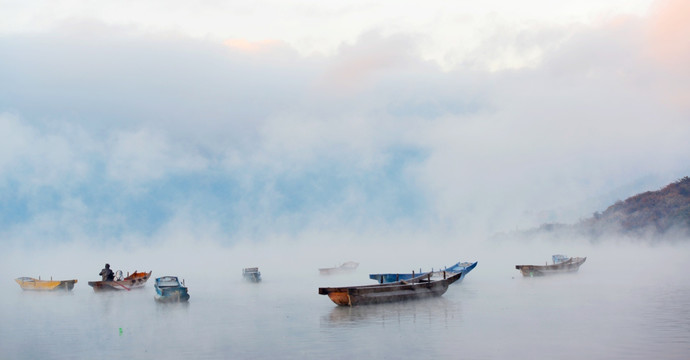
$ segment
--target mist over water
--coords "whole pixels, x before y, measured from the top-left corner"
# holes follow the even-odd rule
[[[546,7],[543,0],[465,2],[310,2],[308,6],[214,1],[193,4],[165,1],[129,2],[30,1],[0,9],[0,359],[314,359],[463,359],[581,359],[690,358],[690,283],[685,272],[690,259],[688,235],[669,246],[602,237],[600,244],[540,232],[537,239],[532,230],[575,224],[606,213],[607,206],[690,175],[690,41],[690,3],[686,0],[622,0],[571,2]],[[318,287],[374,284],[367,274],[437,269],[462,261],[478,261],[478,267],[438,299],[342,309],[317,292]],[[124,272],[154,271],[145,288],[128,292],[94,293],[87,281],[97,280],[105,262]],[[525,279],[515,268],[515,264],[545,264],[556,253],[588,258],[577,274]],[[190,303],[162,305],[153,302],[155,277],[177,275],[189,286]],[[12,279],[24,276],[79,280],[72,292],[23,292]],[[319,276],[318,268],[336,266],[350,260],[361,263],[356,272],[340,276]],[[259,285],[242,281],[243,267],[259,267],[264,279]],[[525,230],[530,241],[507,241],[507,232]]]
[[[132,358],[137,359],[170,358],[403,358],[410,359],[447,357],[488,359],[554,357],[563,359],[588,358],[686,358],[690,350],[690,283],[683,271],[690,258],[688,246],[654,246],[609,243],[597,245],[576,242],[515,244],[475,241],[473,247],[459,240],[440,241],[440,246],[415,246],[415,242],[405,242],[394,252],[386,251],[387,241],[357,241],[329,249],[315,240],[220,247],[212,244],[171,244],[165,247],[79,251],[78,244],[31,251],[19,250],[2,255],[4,279],[1,283],[0,346],[3,358]],[[348,308],[335,306],[327,297],[316,294],[319,286],[374,284],[367,276],[372,272],[401,272],[450,265],[458,261],[479,261],[478,265],[461,284],[453,284],[443,297],[426,300]],[[159,304],[154,301],[153,278],[145,288],[128,292],[94,293],[86,282],[98,279],[98,273],[106,261],[122,271],[153,271],[153,277],[173,274],[185,279],[191,298],[188,304]],[[539,278],[523,278],[513,265],[549,263],[553,252],[588,257],[578,273]],[[12,280],[18,276],[37,276],[79,280],[72,292],[24,292]],[[349,260],[361,262],[355,273],[336,276],[320,276],[317,268],[334,266]],[[264,280],[257,284],[242,281],[241,268],[259,265]]]

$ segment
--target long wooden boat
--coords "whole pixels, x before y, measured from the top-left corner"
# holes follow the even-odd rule
[[[394,273],[370,274],[369,278],[378,282],[379,284],[396,282],[402,280],[408,280],[420,276],[424,276],[431,273],[431,279],[438,279],[443,277],[444,271],[447,277],[460,273],[462,273],[461,277],[457,282],[461,282],[467,274],[477,266],[477,262],[459,262],[442,270],[423,272],[421,270],[417,273],[413,272],[409,273]]]
[[[135,272],[120,280],[116,279],[111,281],[89,281],[88,285],[93,287],[94,291],[124,290],[128,291],[132,289],[141,288],[145,286],[146,281],[150,278],[152,271],[142,273],[135,271]]]
[[[359,262],[349,261],[344,263],[339,266],[328,268],[320,268],[318,272],[322,275],[331,275],[354,272],[358,268]]]
[[[261,274],[258,268],[259,267],[252,267],[250,268],[244,268],[242,272],[243,276],[244,279],[251,282],[260,282],[261,280]]]
[[[14,279],[20,286],[23,290],[36,290],[43,291],[62,290],[66,290],[68,291],[73,289],[77,279],[67,280],[46,280],[37,279],[29,277],[21,277]]]
[[[180,283],[178,277],[174,276],[163,276],[165,277],[156,278],[154,286],[156,293],[154,297],[155,300],[161,302],[185,302],[189,300],[190,296],[184,282]]]
[[[553,255],[553,264],[537,265],[516,265],[515,268],[521,271],[522,275],[527,277],[548,275],[562,273],[576,272],[582,264],[586,261],[587,257],[567,257],[563,255]]]
[[[439,280],[431,280],[430,274],[414,278],[407,281],[403,280],[395,283],[344,287],[331,287],[319,288],[319,294],[326,295],[336,304],[340,306],[351,306],[421,299],[431,297],[442,296],[447,290],[449,285],[457,281],[463,276],[461,272],[452,276]]]

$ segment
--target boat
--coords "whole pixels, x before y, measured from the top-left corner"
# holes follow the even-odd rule
[[[562,273],[576,272],[582,264],[586,261],[586,257],[567,257],[567,256],[558,254],[552,256],[553,264],[537,265],[516,265],[515,268],[521,271],[522,275],[531,277],[534,276],[539,276]]]
[[[442,270],[424,272],[420,269],[418,273],[413,272],[409,273],[394,273],[370,274],[369,278],[378,282],[379,284],[396,282],[402,280],[408,280],[418,276],[423,276],[431,273],[431,279],[437,279],[442,277],[444,271],[447,277],[454,275],[458,273],[462,273],[462,277],[457,282],[461,282],[467,274],[477,266],[477,262],[459,262]]]
[[[344,263],[339,266],[328,268],[320,268],[318,272],[322,275],[330,275],[355,272],[354,271],[358,268],[359,262],[349,261]]]
[[[189,300],[190,296],[187,288],[184,283],[184,279],[181,284],[177,276],[164,276],[155,279],[155,283],[154,285],[156,293],[154,297],[155,300],[161,302],[185,302]]]
[[[261,280],[261,274],[258,269],[258,267],[253,267],[249,268],[244,268],[242,272],[244,279],[251,282],[260,282]]]
[[[407,280],[401,280],[395,283],[388,283],[372,285],[341,287],[327,287],[319,288],[319,295],[327,295],[336,304],[340,306],[349,306],[373,304],[420,299],[439,296],[443,295],[447,290],[449,285],[459,280],[464,274],[459,273],[439,280],[431,280],[431,275],[428,274]]]
[[[76,279],[68,280],[52,280],[54,279],[46,280],[37,279],[30,277],[20,277],[15,279],[15,280],[20,286],[23,290],[36,290],[43,291],[62,290],[66,290],[68,291],[73,289],[75,284],[77,281]]]
[[[132,289],[143,288],[153,272],[149,271],[148,273],[136,271],[126,277],[122,278],[122,271],[118,269],[114,280],[106,281],[89,281],[87,285],[93,287],[94,291],[124,290],[128,291]]]

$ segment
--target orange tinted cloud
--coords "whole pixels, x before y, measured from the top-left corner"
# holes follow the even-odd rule
[[[362,86],[362,83],[378,71],[394,64],[396,60],[386,54],[363,54],[353,58],[348,58],[332,67],[325,75],[326,81],[332,85],[344,89],[352,89]]]
[[[270,51],[272,49],[280,46],[281,42],[274,40],[264,40],[253,42],[247,40],[241,39],[229,39],[224,41],[224,45],[241,52],[248,53],[257,53]]]
[[[370,32],[360,36],[354,45],[342,45],[338,54],[329,65],[323,74],[320,85],[332,91],[347,93],[361,90],[371,84],[377,77],[395,68],[397,72],[403,67],[408,66],[411,61],[415,61],[413,56],[416,46],[413,40],[407,36],[398,36],[382,37],[378,32]]]
[[[690,80],[690,44],[690,0],[659,0],[651,7],[649,16],[647,20],[645,46],[646,55],[651,59],[656,66],[660,76],[659,80],[663,90],[661,94],[669,103],[683,108],[690,109],[690,88],[688,84]]]
[[[651,56],[657,60],[668,66],[681,66],[686,70],[690,61],[690,1],[686,0],[659,0],[653,4],[648,21],[647,36],[648,44]]]

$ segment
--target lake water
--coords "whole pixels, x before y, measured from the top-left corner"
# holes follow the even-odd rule
[[[7,266],[3,271],[0,324],[0,359],[151,359],[174,358],[214,359],[224,358],[245,359],[387,358],[394,359],[470,358],[479,359],[523,359],[546,358],[569,359],[687,359],[690,355],[690,281],[686,269],[690,255],[687,247],[590,247],[569,255],[589,257],[578,273],[538,278],[524,278],[513,266],[519,262],[505,259],[524,255],[507,252],[493,257],[489,251],[478,256],[448,260],[447,266],[458,260],[476,260],[480,262],[461,284],[453,284],[443,297],[418,301],[347,308],[335,306],[328,298],[317,294],[318,286],[371,284],[367,272],[386,272],[372,261],[362,264],[356,273],[331,277],[319,276],[314,267],[295,261],[274,262],[261,268],[265,280],[257,284],[243,282],[239,268],[223,276],[213,276],[189,269],[185,280],[191,295],[189,304],[159,304],[154,301],[153,280],[143,289],[126,292],[94,293],[86,282],[98,277],[85,275],[71,292],[43,293],[23,291],[13,282],[12,278],[31,274],[7,274]]]

